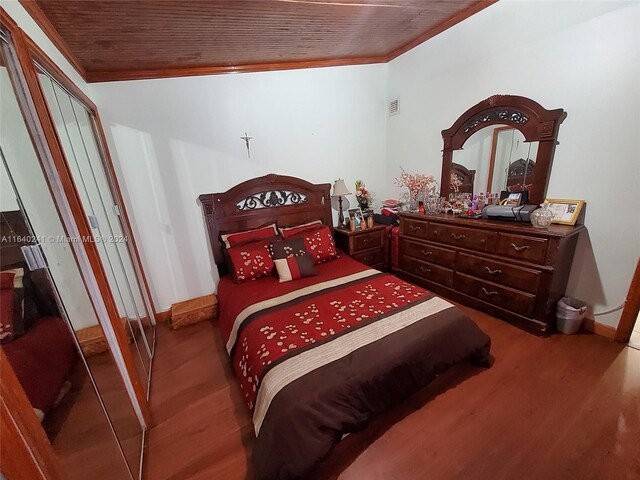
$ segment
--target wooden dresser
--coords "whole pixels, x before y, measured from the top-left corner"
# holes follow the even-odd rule
[[[458,218],[448,215],[429,215],[401,213],[399,274],[445,297],[506,320],[532,331],[545,332],[554,327],[556,302],[564,295],[579,232],[585,229],[583,225],[575,226],[553,225],[547,230],[537,229],[527,224]]]

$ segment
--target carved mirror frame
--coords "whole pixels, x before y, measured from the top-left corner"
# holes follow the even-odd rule
[[[533,173],[532,186],[529,192],[529,202],[535,204],[541,204],[544,200],[551,170],[552,162],[558,135],[559,126],[566,117],[566,113],[563,109],[547,110],[536,102],[526,97],[507,95],[494,95],[472,107],[462,114],[450,128],[442,131],[444,145],[441,184],[441,196],[448,197],[450,190],[450,180],[453,155],[453,151],[461,149],[466,141],[477,131],[485,127],[496,124],[508,125],[519,130],[528,142],[538,141],[539,145],[536,160],[536,167]]]

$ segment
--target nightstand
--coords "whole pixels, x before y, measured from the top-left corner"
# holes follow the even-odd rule
[[[385,225],[375,225],[371,228],[353,231],[335,227],[334,232],[336,246],[351,257],[376,269],[385,270],[388,266],[388,237]]]

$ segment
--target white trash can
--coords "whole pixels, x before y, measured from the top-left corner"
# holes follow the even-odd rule
[[[574,334],[579,331],[587,309],[587,303],[568,297],[564,297],[558,301],[556,310],[557,322],[557,327],[559,331],[565,334]]]

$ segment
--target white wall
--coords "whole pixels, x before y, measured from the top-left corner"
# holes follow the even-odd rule
[[[418,171],[440,177],[442,141],[440,131],[449,127],[469,107],[494,94],[514,94],[532,98],[548,109],[564,108],[569,115],[561,126],[548,192],[549,197],[583,199],[587,201],[585,224],[589,231],[580,237],[567,293],[592,304],[596,313],[619,306],[625,298],[640,250],[640,215],[635,207],[635,199],[640,189],[640,2],[519,2],[502,0],[389,63],[388,68],[388,96],[401,98],[401,113],[388,119],[388,177],[396,176],[400,164],[408,171]],[[620,311],[597,317],[599,322],[617,326]],[[626,208],[621,198],[629,198]]]
[[[270,173],[293,175],[318,183],[343,178],[352,190],[355,180],[361,178],[374,193],[383,191],[388,182],[385,176],[386,144],[386,64],[229,75],[90,84],[90,94],[98,105],[127,203],[145,267],[151,278],[154,299],[158,309],[168,308],[172,303],[210,293],[215,289],[218,277],[207,241],[201,208],[196,199],[200,194],[224,191],[244,180]],[[246,131],[252,138],[250,160],[242,137]]]

